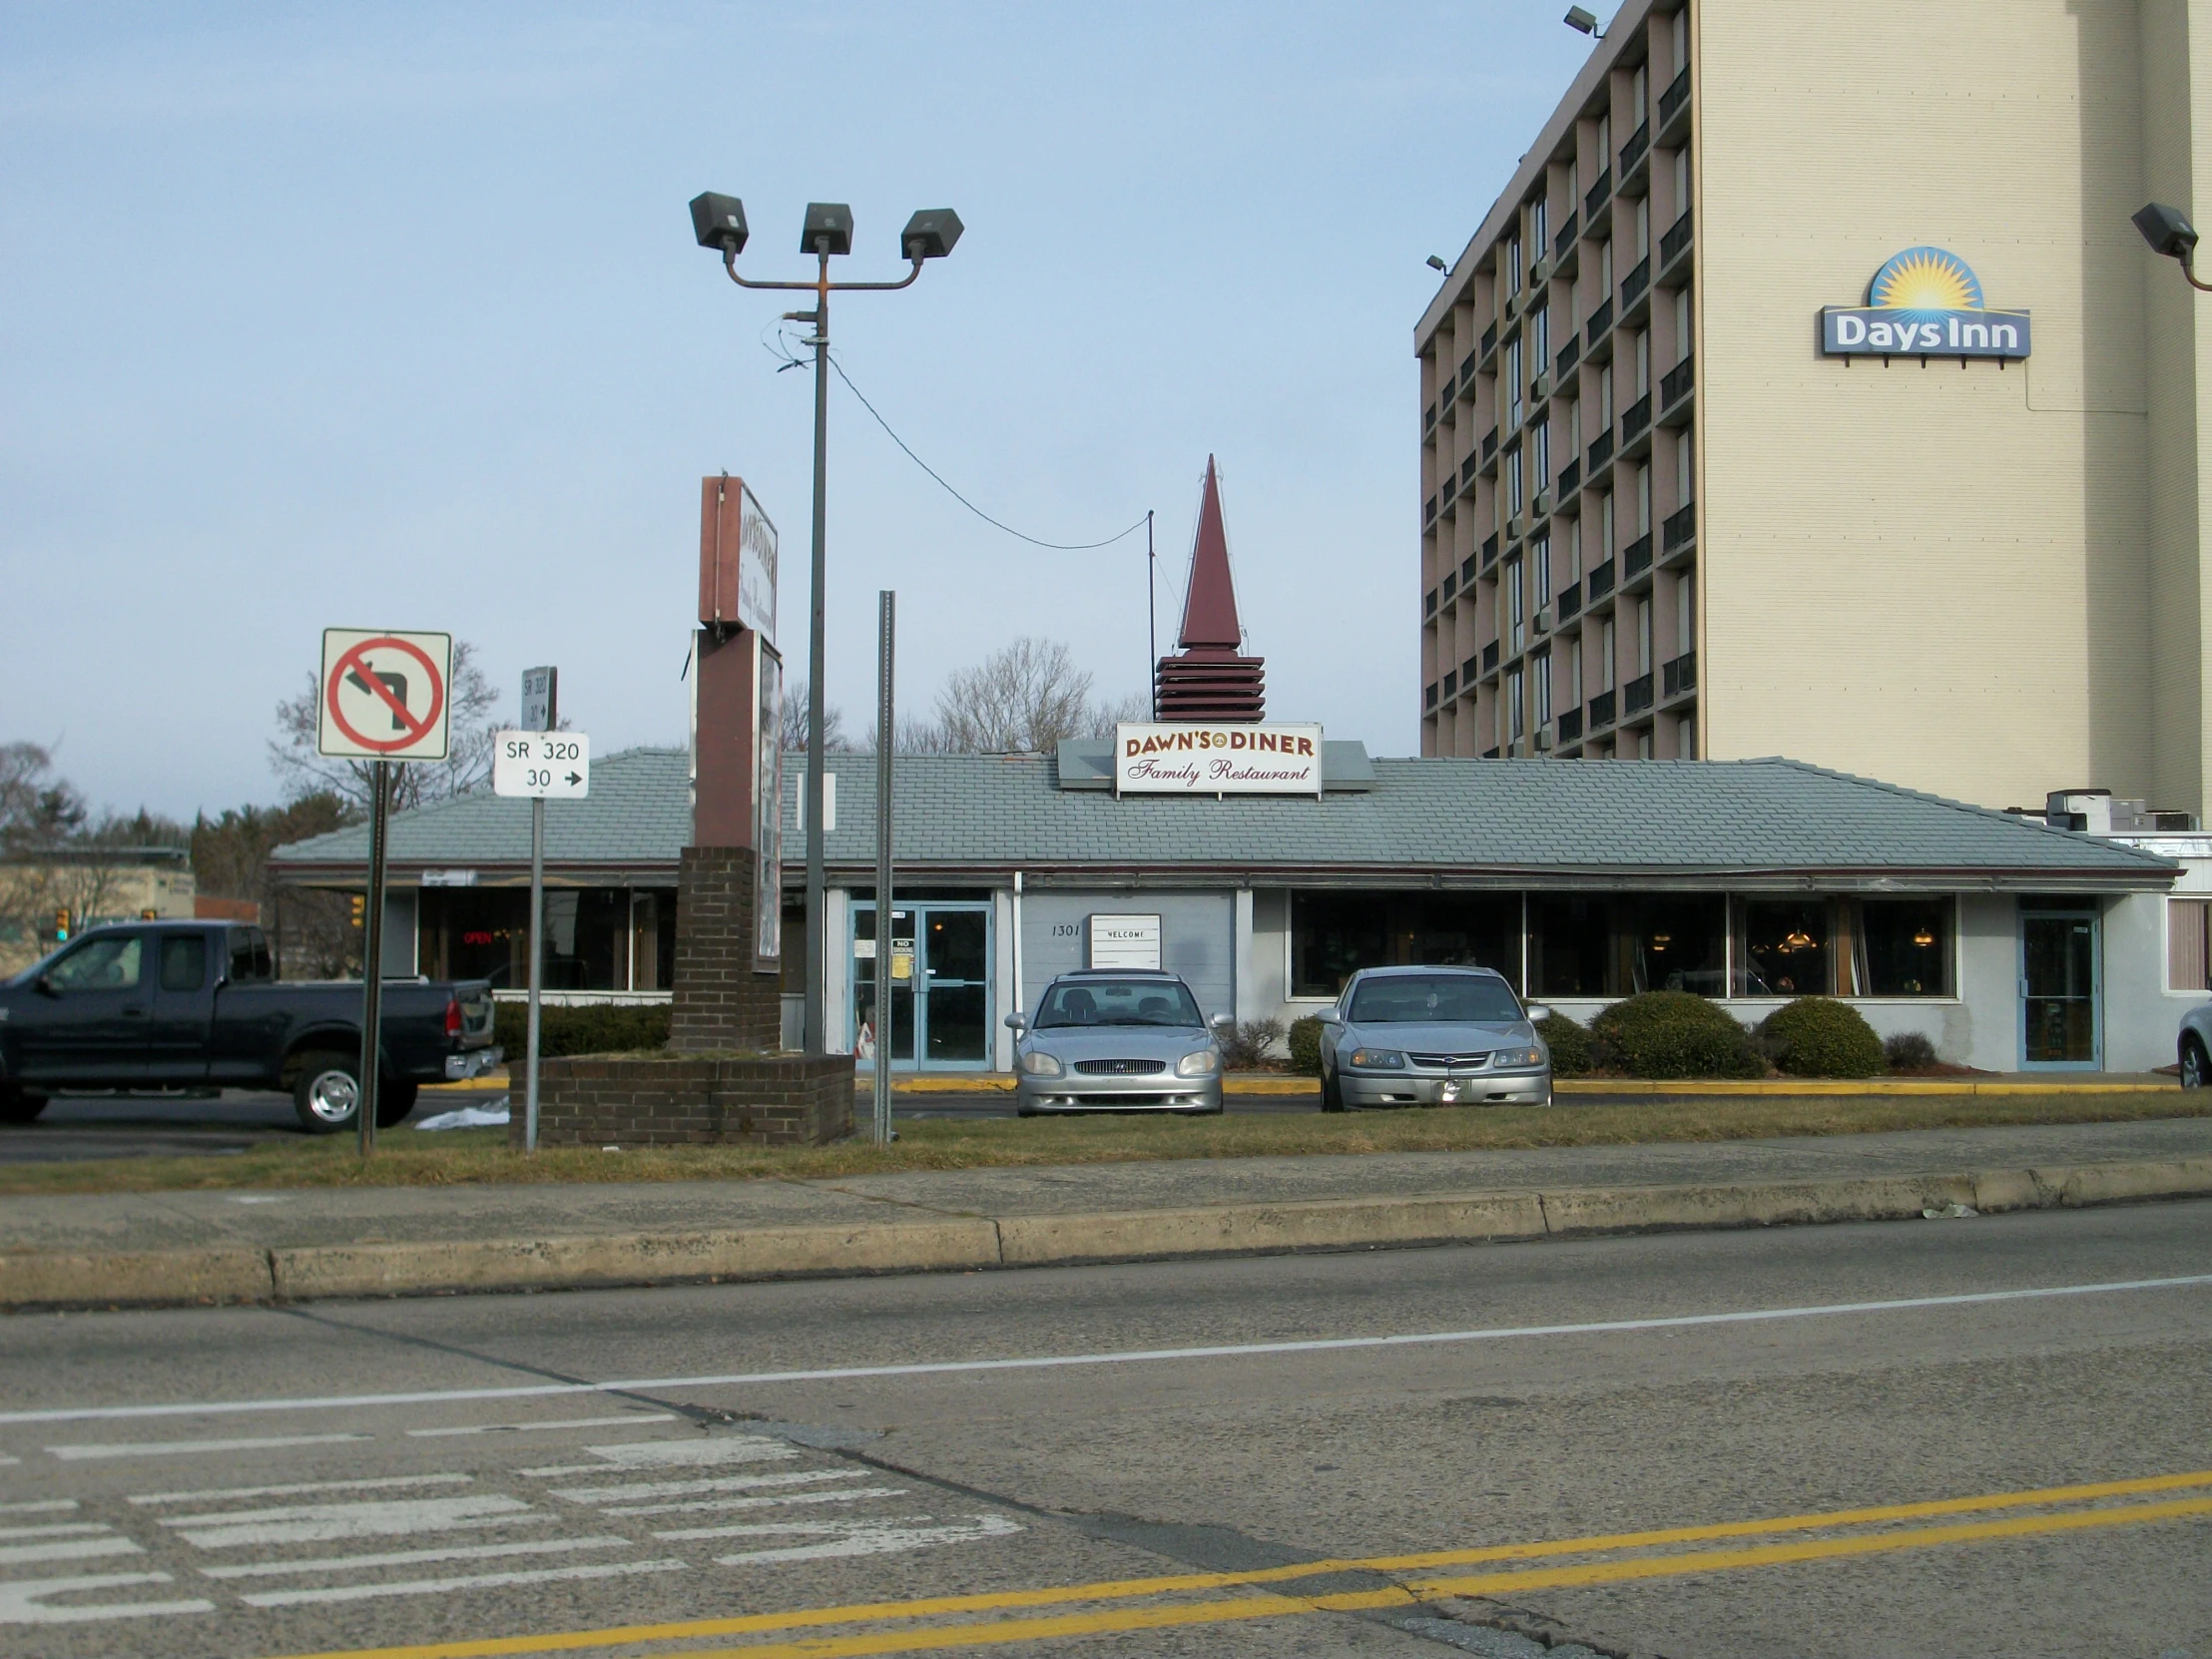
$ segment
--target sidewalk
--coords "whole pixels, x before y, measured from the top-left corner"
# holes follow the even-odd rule
[[[1624,1231],[1895,1219],[1961,1204],[1986,1212],[2212,1194],[2212,1119],[2193,1118],[1735,1141],[1478,1152],[1202,1160],[923,1172],[804,1181],[175,1192],[10,1198],[0,1210],[0,1307],[219,1302],[985,1269],[1228,1254],[1547,1238]]]

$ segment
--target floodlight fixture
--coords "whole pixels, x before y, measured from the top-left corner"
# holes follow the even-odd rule
[[[1566,25],[1595,39],[1602,39],[1602,34],[1596,16],[1580,5],[1571,5],[1562,19]]]
[[[2155,254],[2176,260],[2185,277],[2194,288],[2212,292],[2212,284],[2199,280],[2193,272],[2193,254],[2199,238],[2187,217],[2179,209],[2153,202],[2145,206],[2132,216],[2132,222]]]
[[[918,261],[946,257],[957,242],[964,228],[956,213],[949,209],[916,211],[910,218],[901,234],[901,253],[907,258]]]
[[[1443,272],[1447,270],[1446,262],[1439,256],[1431,255],[1426,258],[1425,264],[1431,269],[1438,272]]]
[[[807,205],[801,253],[844,256],[850,253],[852,226],[851,211],[847,205],[829,203],[811,203]]]
[[[749,237],[743,205],[741,199],[709,192],[692,199],[690,207],[696,238],[700,246],[724,252],[733,257],[743,252]]]

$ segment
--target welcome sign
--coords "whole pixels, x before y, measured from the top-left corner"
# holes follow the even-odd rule
[[[1121,723],[1115,728],[1115,794],[1279,794],[1320,796],[1322,789],[1322,728],[1318,725],[1292,724]]]
[[[1822,351],[1829,355],[1910,355],[2025,359],[2030,352],[2029,312],[1987,309],[1977,276],[1956,255],[1934,247],[1915,247],[1893,257],[1875,274],[1864,307],[1828,306],[1822,310]]]

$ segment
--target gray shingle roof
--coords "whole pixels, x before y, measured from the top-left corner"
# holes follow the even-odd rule
[[[1041,757],[913,756],[898,758],[894,852],[907,870],[1110,867],[1192,872],[1237,869],[1475,877],[1612,875],[1837,876],[1916,884],[2048,884],[2085,890],[2166,886],[2177,866],[2146,851],[1785,759],[1727,762],[1376,759],[1373,791],[1298,798],[1128,798],[1057,787],[1055,762]],[[588,802],[551,804],[547,813],[549,864],[672,869],[689,835],[688,761],[683,751],[639,749],[597,762]],[[527,865],[528,805],[479,795],[394,818],[389,838],[395,867]],[[866,867],[873,863],[874,757],[831,755],[828,766],[838,776],[836,828],[826,839],[830,864]],[[354,828],[283,848],[276,860],[288,874],[362,866],[367,831]],[[792,756],[786,782],[786,871],[804,856],[795,817],[805,767]]]

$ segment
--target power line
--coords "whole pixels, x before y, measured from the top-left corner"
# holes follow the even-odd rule
[[[1109,546],[1145,528],[1150,519],[1149,512],[1119,533],[1102,540],[1083,544],[1057,544],[1027,535],[984,512],[956,489],[913,451],[858,389],[832,353],[828,360],[843,382],[896,445],[945,491],[977,517],[1006,533],[1040,548],[1062,551],[1085,551]]]

